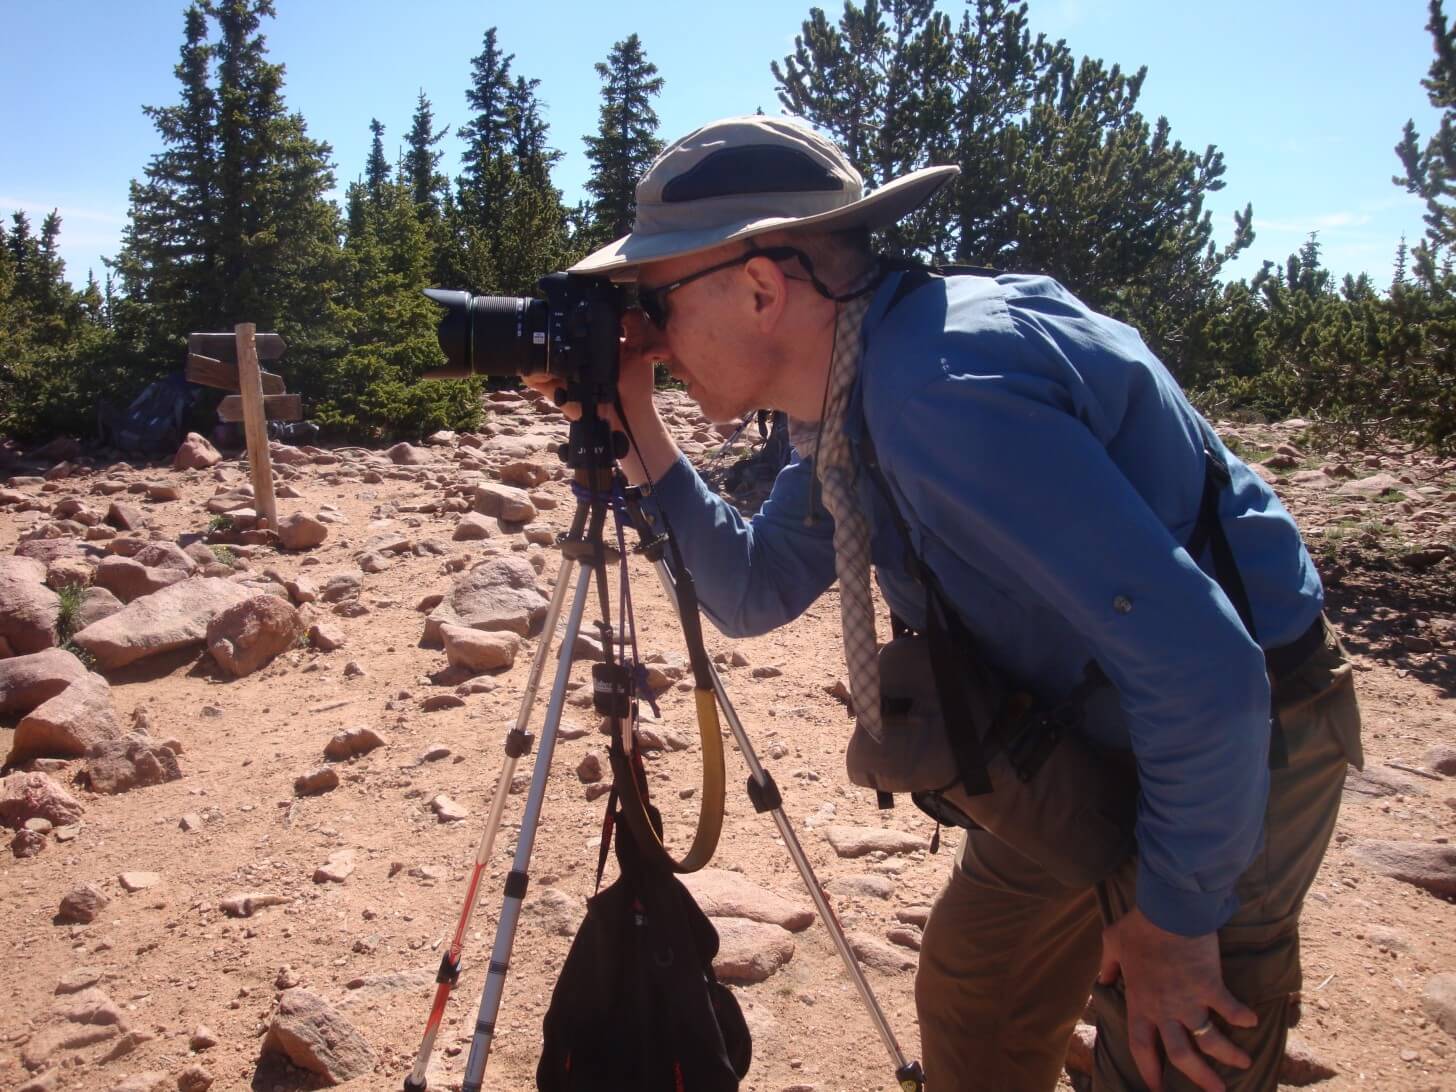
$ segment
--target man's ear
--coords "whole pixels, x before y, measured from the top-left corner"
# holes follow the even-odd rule
[[[769,334],[778,324],[786,305],[788,288],[785,276],[778,263],[767,257],[758,257],[744,263],[743,272],[747,280],[747,286],[752,294],[752,317],[760,332]]]

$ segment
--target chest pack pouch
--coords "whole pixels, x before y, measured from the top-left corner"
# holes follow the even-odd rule
[[[866,431],[862,437],[868,471],[891,511],[913,576],[926,593],[925,631],[916,634],[894,619],[895,637],[879,652],[882,728],[879,740],[856,726],[845,756],[850,781],[877,791],[886,804],[890,794],[909,792],[917,806],[942,824],[987,830],[1070,887],[1090,886],[1107,877],[1133,853],[1138,788],[1132,755],[1095,746],[1081,731],[1087,698],[1110,683],[1094,661],[1087,664],[1083,680],[1057,703],[1040,703],[1014,687],[985,658],[914,546]],[[1215,441],[1204,424],[1205,479],[1198,520],[1187,548],[1194,557],[1211,544],[1219,581],[1252,635],[1251,609],[1218,516],[1218,497],[1230,478]],[[951,268],[943,270],[912,269],[905,274],[890,307],[932,276],[974,271]],[[1277,765],[1283,741],[1276,724],[1271,740],[1271,765]]]

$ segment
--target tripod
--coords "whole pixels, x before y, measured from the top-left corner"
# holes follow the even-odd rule
[[[448,998],[459,977],[462,944],[500,824],[517,761],[530,751],[534,739],[527,728],[569,586],[575,585],[512,865],[504,885],[504,896],[462,1085],[462,1092],[480,1092],[528,882],[528,871],[555,746],[573,654],[592,580],[596,579],[607,662],[593,670],[594,701],[613,727],[612,766],[623,815],[639,845],[662,854],[675,871],[694,871],[710,860],[721,827],[724,790],[723,755],[716,710],[720,706],[749,770],[747,793],[757,812],[769,812],[891,1059],[901,1092],[922,1092],[924,1079],[919,1063],[906,1059],[785,814],[777,785],[756,755],[703,644],[695,588],[667,527],[655,533],[641,508],[642,491],[628,486],[612,460],[605,469],[576,465],[577,506],[569,530],[560,540],[562,562],[514,727],[505,741],[505,762],[496,784],[457,928],[438,970],[436,994],[415,1065],[404,1084],[405,1092],[424,1092],[426,1071]],[[617,643],[611,640],[607,560],[623,558],[625,521],[641,539],[640,552],[653,562],[665,592],[680,614],[693,671],[700,733],[704,749],[704,775],[698,827],[691,847],[682,862],[670,859],[646,816],[646,805],[633,754],[633,689],[627,668],[614,662]],[[567,456],[619,448],[583,439],[603,425],[589,408],[573,426]],[[613,550],[601,535],[609,509],[617,513],[618,548]],[[622,574],[623,622],[631,606],[624,563]]]

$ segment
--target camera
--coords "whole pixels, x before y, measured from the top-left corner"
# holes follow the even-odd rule
[[[627,437],[611,430],[597,408],[614,404],[617,395],[621,325],[626,289],[603,279],[558,272],[542,277],[537,284],[544,298],[479,296],[461,290],[425,289],[425,295],[446,309],[438,327],[438,339],[448,364],[425,373],[425,378],[461,378],[476,375],[522,377],[545,373],[564,380],[564,388],[557,392],[558,405],[568,401],[581,405],[581,416],[570,425],[568,440],[557,453],[573,469],[601,470],[626,453]]]
[[[547,373],[573,383],[603,384],[606,392],[615,392],[621,319],[625,289],[603,279],[558,272],[543,277],[537,284],[544,298],[474,295],[460,290],[426,289],[423,294],[446,309],[438,327],[438,339],[448,364],[425,373],[425,378],[461,378],[473,375],[524,376]]]

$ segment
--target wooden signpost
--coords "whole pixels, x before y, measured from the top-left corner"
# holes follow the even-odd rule
[[[276,361],[283,357],[287,343],[277,333],[257,333],[253,323],[239,323],[233,333],[192,333],[188,340],[189,355],[184,375],[188,381],[235,393],[223,399],[217,410],[220,420],[243,423],[259,525],[276,531],[278,523],[267,434],[266,420],[299,420],[303,416],[300,396],[286,394],[281,376],[261,370],[259,360]]]

